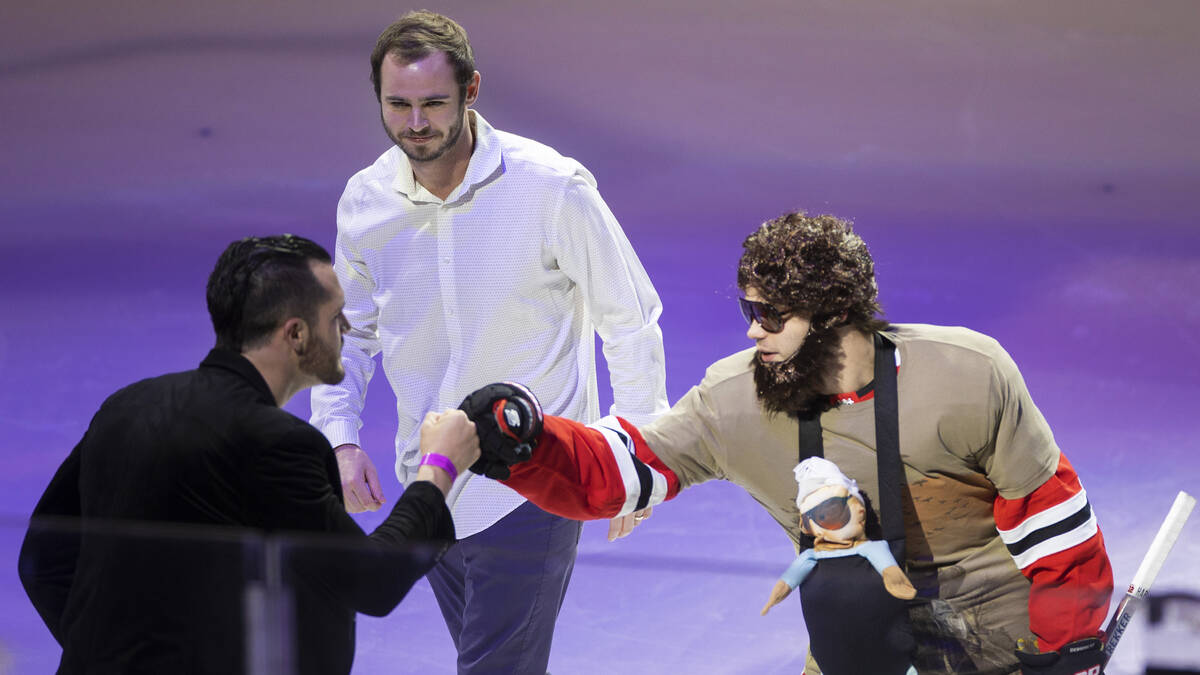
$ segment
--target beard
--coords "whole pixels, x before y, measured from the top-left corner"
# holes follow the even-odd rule
[[[319,380],[322,384],[331,385],[339,384],[345,378],[345,373],[341,360],[341,352],[340,345],[335,347],[322,341],[313,334],[305,346],[304,352],[300,355],[299,364],[301,371]]]
[[[780,363],[764,363],[757,353],[754,357],[754,378],[757,396],[765,409],[772,413],[784,413],[799,419],[815,417],[833,406],[829,384],[836,381],[835,375],[844,357],[835,328],[811,331],[794,355]]]
[[[442,143],[435,147],[431,148],[420,146],[414,149],[405,146],[402,142],[407,136],[403,134],[396,134],[384,124],[385,131],[394,144],[408,157],[411,162],[429,162],[440,158],[458,141],[464,130],[467,113],[464,105],[457,120],[448,130]]]

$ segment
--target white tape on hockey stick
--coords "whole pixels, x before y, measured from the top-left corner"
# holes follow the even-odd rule
[[[1104,661],[1107,663],[1126,629],[1135,611],[1150,589],[1166,558],[1179,536],[1181,531],[1196,503],[1196,499],[1185,492],[1180,491],[1136,572],[1132,582],[1105,630]]]

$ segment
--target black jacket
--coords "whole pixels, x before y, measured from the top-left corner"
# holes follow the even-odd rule
[[[349,673],[353,656],[355,611],[380,616],[390,611],[454,540],[453,522],[439,490],[427,482],[415,482],[397,501],[386,521],[367,537],[343,509],[336,459],[328,442],[316,429],[277,406],[267,385],[253,365],[238,353],[215,349],[196,370],[147,379],[120,390],[103,403],[84,436],[58,470],[36,508],[20,554],[19,572],[29,597],[64,650],[59,673],[237,673],[245,670],[247,627],[275,626],[273,621],[244,623],[246,602],[266,578],[263,532],[276,534],[284,579],[292,589],[296,650],[292,657],[298,673]]]

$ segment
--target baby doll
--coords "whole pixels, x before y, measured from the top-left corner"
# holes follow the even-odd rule
[[[767,603],[761,611],[762,616],[789,595],[793,589],[802,583],[820,559],[856,555],[866,558],[881,575],[886,589],[893,596],[906,600],[915,597],[915,589],[897,563],[885,541],[870,541],[865,536],[865,507],[855,481],[845,477],[834,463],[819,457],[811,457],[798,464],[794,470],[798,486],[797,505],[801,512],[800,528],[803,533],[814,537],[814,547],[801,553],[777,582]]]
[[[765,614],[806,580],[821,562],[858,556],[870,563],[866,575],[872,567],[882,580],[882,589],[895,600],[879,600],[854,571],[847,576],[845,561],[834,563],[834,570],[823,578],[820,588],[802,589],[805,619],[809,629],[813,655],[828,675],[836,675],[835,663],[852,662],[851,672],[867,672],[859,669],[864,660],[881,656],[879,646],[895,645],[894,654],[887,659],[888,664],[901,664],[896,672],[916,674],[907,661],[911,643],[911,634],[906,633],[906,611],[901,601],[915,598],[916,590],[897,563],[886,541],[867,540],[865,532],[866,508],[856,482],[846,477],[833,462],[814,456],[801,462],[794,470],[798,486],[797,504],[801,513],[800,530],[814,538],[814,547],[802,552],[776,583],[761,614]],[[818,611],[813,611],[808,593],[822,596],[816,602]],[[863,643],[876,647],[868,652],[860,650]]]

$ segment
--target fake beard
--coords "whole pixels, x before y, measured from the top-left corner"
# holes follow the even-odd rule
[[[827,383],[835,381],[834,374],[843,360],[838,337],[833,329],[813,330],[805,339],[799,350],[788,360],[778,363],[763,363],[757,353],[754,358],[754,377],[757,395],[765,409],[773,413],[781,412],[802,419],[816,416],[833,406]]]

